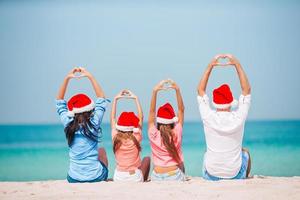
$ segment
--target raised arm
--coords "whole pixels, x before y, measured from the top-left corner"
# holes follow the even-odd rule
[[[112,104],[111,115],[110,120],[112,130],[113,129],[115,129],[116,121],[116,110],[117,102],[121,97],[121,93],[120,93],[116,96],[115,97]]]
[[[77,77],[75,75],[76,72],[80,72],[80,69],[78,68],[73,68],[67,75],[64,79],[62,84],[60,88],[57,96],[57,100],[63,100],[65,96],[66,90],[70,79]]]
[[[90,81],[93,87],[97,97],[100,98],[105,98],[105,95],[102,89],[96,80],[90,72],[89,72],[84,68],[80,67],[79,69],[80,69],[81,76],[79,77],[87,77]]]
[[[137,96],[130,91],[129,91],[131,95],[131,96],[134,100],[137,107],[138,112],[139,124],[139,125],[142,130],[143,120],[143,113],[141,105],[139,100]]]
[[[234,56],[230,54],[226,54],[227,58],[228,57],[230,64],[234,65],[236,69],[237,73],[239,77],[241,87],[242,91],[242,94],[245,96],[251,93],[251,87],[245,72],[244,71],[240,63]]]
[[[148,128],[152,127],[150,126],[155,126],[155,120],[156,108],[157,94],[160,89],[161,91],[164,81],[162,81],[159,83],[153,88],[151,101],[149,114],[148,121]]]
[[[204,96],[206,93],[206,89],[209,78],[209,77],[214,66],[219,64],[218,61],[219,58],[224,56],[220,55],[217,55],[217,57],[216,55],[208,65],[198,85],[198,95],[200,96]]]
[[[183,126],[184,118],[184,109],[185,109],[182,97],[179,86],[173,81],[171,79],[171,88],[172,88],[176,91],[176,95],[178,110],[178,115],[177,113],[179,123]]]

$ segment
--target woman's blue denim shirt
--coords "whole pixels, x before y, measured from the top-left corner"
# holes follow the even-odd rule
[[[82,129],[80,129],[75,132],[74,140],[69,148],[70,163],[69,168],[68,175],[74,179],[81,181],[86,181],[93,180],[97,178],[102,175],[103,169],[101,164],[98,159],[98,142],[92,140],[83,135]],[[90,119],[91,124],[93,125],[95,129],[89,129],[93,134],[98,136],[98,138],[102,138],[102,134],[100,126],[105,112],[107,107],[107,105],[110,101],[104,98],[98,98],[95,103],[95,107],[94,112]],[[65,100],[56,100],[56,108],[61,120],[62,124],[66,127],[75,119],[67,115],[68,111],[67,104]]]

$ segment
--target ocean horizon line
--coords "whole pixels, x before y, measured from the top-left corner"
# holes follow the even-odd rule
[[[48,122],[25,122],[21,122],[19,123],[0,123],[0,126],[44,126],[42,125],[49,126],[54,126],[61,125],[61,123],[57,122],[58,123]],[[259,122],[300,122],[300,118],[296,118],[298,119],[250,119],[245,122],[248,122],[252,123]],[[202,125],[202,120],[200,119],[198,120],[187,120],[183,122],[185,123],[201,123]],[[107,121],[106,121],[105,121],[101,123],[106,125],[111,123]],[[146,124],[149,122],[145,121],[142,123]]]

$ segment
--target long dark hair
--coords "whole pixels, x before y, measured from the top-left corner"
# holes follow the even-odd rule
[[[178,164],[181,163],[181,160],[176,148],[174,141],[173,129],[175,125],[174,124],[165,124],[157,123],[157,128],[160,132],[162,140],[162,141],[168,152],[171,156]]]
[[[98,135],[96,135],[92,132],[94,131],[97,132],[96,128],[93,125],[90,121],[90,119],[93,114],[94,110],[91,111],[80,113],[75,114],[74,119],[64,130],[66,137],[69,146],[71,146],[74,139],[75,133],[77,131],[80,129],[83,129],[83,132],[82,130],[84,136],[96,142],[98,142]],[[100,131],[101,133],[101,129],[100,127]],[[93,131],[90,130],[91,128]]]
[[[133,141],[135,145],[139,152],[140,150],[141,152],[141,147],[139,142],[137,140],[133,134],[133,132],[131,131],[125,131],[127,132],[122,131],[118,131],[118,132],[114,138],[113,139],[113,152],[116,153],[117,151],[121,146],[123,141],[121,141],[125,139],[129,139]]]

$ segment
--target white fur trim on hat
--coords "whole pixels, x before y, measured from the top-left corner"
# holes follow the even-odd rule
[[[70,111],[68,111],[67,114],[68,117],[72,117],[71,118],[75,116],[74,112]]]
[[[212,103],[215,108],[220,109],[225,109],[231,106],[232,107],[236,107],[238,104],[238,102],[235,98],[231,103],[227,104],[217,104],[213,102]]]
[[[74,114],[78,113],[87,112],[93,110],[95,107],[95,105],[93,101],[90,101],[92,102],[88,105],[80,108],[73,108],[72,112],[76,113]]]
[[[157,123],[166,124],[170,124],[178,122],[178,117],[174,116],[176,117],[171,118],[173,119],[168,119],[157,117],[156,119]]]
[[[133,128],[133,132],[136,133],[140,132],[140,129],[138,128]]]
[[[87,112],[93,110],[95,107],[94,101],[92,99],[90,104],[80,108],[73,108],[73,109],[72,111],[68,111],[68,114],[66,114],[70,117],[74,117],[75,114],[80,113]]]
[[[117,124],[116,125],[116,129],[120,131],[127,132],[128,132],[132,131],[136,133],[140,131],[140,129],[138,128],[133,127],[135,126],[121,126]]]

